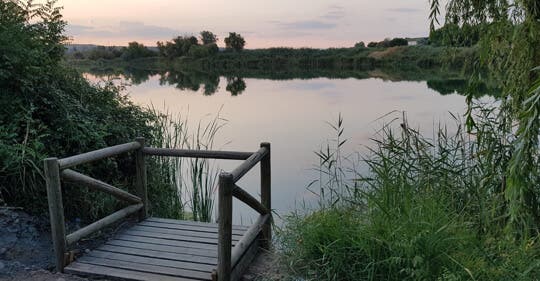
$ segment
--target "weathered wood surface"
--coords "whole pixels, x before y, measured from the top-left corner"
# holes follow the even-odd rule
[[[234,186],[233,174],[222,172],[219,177],[218,202],[219,213],[218,242],[218,258],[217,275],[219,281],[230,281],[232,265],[231,262],[232,234],[232,211],[233,209],[232,190]]]
[[[66,244],[64,214],[62,199],[61,183],[58,160],[57,158],[48,158],[44,160],[44,170],[46,182],[47,193],[49,210],[51,227],[52,239],[55,250],[56,258],[56,268],[58,272],[62,272],[65,263],[64,258],[66,250]]]
[[[261,147],[258,151],[254,153],[241,164],[230,173],[233,175],[233,182],[237,182],[241,177],[251,170],[251,168],[255,166],[269,151],[266,147]]]
[[[140,143],[136,142],[129,142],[131,143],[122,144],[101,149],[77,155],[65,158],[58,160],[60,168],[63,169],[69,168],[78,165],[90,162],[109,157],[128,152],[135,150],[140,148]]]
[[[139,221],[144,220],[148,215],[148,192],[146,178],[146,167],[144,153],[143,151],[146,144],[145,138],[140,137],[135,140],[140,146],[135,153],[135,188],[137,191],[137,195],[141,198],[143,205],[142,209],[139,212]]]
[[[72,244],[89,235],[114,223],[138,211],[142,208],[142,203],[137,204],[129,206],[122,209],[93,223],[82,228],[66,236],[66,241],[68,245]]]
[[[256,211],[263,215],[269,213],[270,211],[255,198],[252,196],[247,192],[240,187],[236,185],[235,185],[233,190],[232,191],[232,195],[252,208]]]
[[[240,241],[236,243],[236,244],[232,250],[231,259],[231,263],[233,267],[237,266],[237,265],[241,258],[246,252],[250,246],[256,239],[260,234],[263,227],[270,218],[269,214],[261,215],[251,227],[245,233]]]
[[[109,194],[120,200],[122,200],[131,203],[140,203],[142,202],[141,198],[101,181],[77,172],[69,169],[61,171],[61,176],[67,181],[73,183],[82,185],[92,189],[104,192]]]
[[[254,153],[252,152],[221,151],[201,150],[190,150],[178,149],[162,148],[158,148],[144,147],[143,152],[148,155],[161,156],[183,157],[196,158],[208,158],[217,159],[240,160],[244,160],[250,157]]]
[[[268,152],[261,160],[260,168],[261,186],[260,188],[261,192],[261,202],[264,207],[269,210],[269,214],[272,210],[271,203],[271,147],[270,143],[264,142],[259,146],[267,148]],[[262,247],[268,250],[270,248],[272,240],[272,218],[270,215],[270,218],[265,224],[262,231],[262,239],[261,243]]]
[[[129,280],[212,280],[212,273],[218,266],[218,227],[214,224],[209,223],[191,222],[153,218],[149,218],[121,232],[101,246],[87,253],[65,268],[66,272],[77,274],[121,278]],[[236,229],[237,233],[233,239],[233,245],[244,238],[246,234],[251,237],[250,231],[254,228],[231,225],[231,229]],[[240,274],[246,269],[237,265],[231,272],[236,275]],[[242,258],[242,262],[252,261],[247,252]],[[182,230],[168,228],[171,225],[186,227]],[[250,246],[254,244],[252,239]]]

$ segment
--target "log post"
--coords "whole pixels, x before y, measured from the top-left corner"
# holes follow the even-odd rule
[[[145,156],[144,152],[145,142],[145,138],[141,137],[136,138],[136,142],[140,143],[140,148],[136,150],[135,154],[136,170],[136,190],[138,197],[142,199],[143,206],[139,212],[139,217],[138,215],[140,221],[144,220],[147,216],[148,212],[148,206],[147,183],[147,178],[145,162]]]
[[[56,257],[56,268],[58,272],[63,272],[65,264],[66,242],[63,205],[62,200],[62,196],[60,174],[58,159],[56,158],[48,158],[44,160],[44,169],[46,184],[50,218],[52,239]]]
[[[261,202],[264,207],[270,212],[270,218],[265,224],[262,230],[262,238],[263,236],[262,247],[265,249],[270,249],[272,241],[272,232],[271,199],[271,156],[270,143],[264,142],[259,146],[267,148],[267,154],[261,159],[261,163],[260,167],[261,171],[260,175],[261,177]]]
[[[229,173],[221,172],[219,178],[218,203],[219,212],[218,213],[219,217],[218,242],[218,257],[217,276],[219,281],[231,281],[231,273],[232,267],[231,262],[232,240],[232,190],[234,187],[233,175]]]

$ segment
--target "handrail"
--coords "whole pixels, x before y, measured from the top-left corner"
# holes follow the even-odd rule
[[[271,198],[270,143],[261,143],[261,147],[258,151],[254,153],[230,173],[222,172],[219,177],[218,205],[219,209],[218,244],[218,262],[217,271],[211,275],[218,281],[229,281],[237,278],[238,267],[246,266],[250,255],[246,252],[252,253],[253,243],[260,234],[262,235],[262,247],[268,249],[271,243]],[[234,248],[232,248],[232,201],[233,196],[239,199],[254,209],[261,214],[256,223],[251,226]],[[237,181],[254,167],[254,166],[261,161],[261,202],[257,201],[254,197],[236,185]]]
[[[142,203],[142,199],[138,197],[120,189],[106,183],[85,175],[69,169],[61,171],[61,176],[68,181],[79,184],[84,185],[90,188],[107,193],[113,196],[118,199],[132,203],[136,204],[138,203]]]
[[[131,205],[120,210],[93,223],[82,228],[81,228],[74,232],[66,236],[66,242],[68,246],[91,234],[99,230],[120,220],[138,211],[144,206],[140,203],[135,205]]]
[[[232,195],[246,204],[262,215],[269,214],[270,210],[268,209],[261,203],[247,192],[243,189],[237,185],[235,185],[232,191]]]
[[[234,268],[238,263],[241,257],[260,233],[264,226],[270,219],[271,214],[267,214],[263,215],[260,215],[256,221],[246,232],[240,240],[236,244],[232,250],[231,259],[231,266]]]
[[[231,277],[235,277],[241,266],[246,266],[248,257],[247,250],[252,255],[258,237],[262,237],[260,242],[264,248],[269,248],[271,239],[271,180],[270,143],[261,143],[260,149],[255,152],[249,152],[194,150],[146,147],[144,138],[137,138],[135,142],[117,145],[61,159],[53,158],[48,158],[44,161],[48,200],[51,223],[51,229],[56,256],[56,268],[61,273],[66,264],[65,255],[67,246],[76,242],[92,233],[116,222],[128,216],[138,212],[140,220],[146,218],[148,201],[147,197],[145,155],[241,160],[245,160],[230,173],[222,172],[219,177],[218,210],[219,215],[218,228],[218,257],[217,274],[211,275],[221,281],[230,281]],[[70,234],[66,235],[62,199],[61,183],[62,179],[83,185],[89,188],[107,193],[118,199],[135,204],[126,207]],[[137,196],[98,180],[67,168],[135,150],[136,184]],[[238,243],[232,248],[232,201],[233,196],[237,198],[261,214],[259,218],[247,231]],[[235,183],[260,162],[261,198],[260,202]]]
[[[129,143],[121,144],[81,154],[61,159],[57,160],[61,170],[62,169],[69,168],[78,165],[94,161],[116,155],[135,150],[140,148],[141,146],[139,142],[131,142]]]
[[[254,153],[248,158],[239,166],[230,173],[233,175],[233,181],[236,182],[244,175],[254,166],[266,155],[269,153],[269,149],[266,147],[261,147],[259,150]]]
[[[203,150],[190,150],[180,149],[162,148],[144,147],[143,152],[148,155],[161,156],[187,157],[196,158],[206,158],[219,159],[240,160],[244,160],[249,158],[254,152],[221,151]]]

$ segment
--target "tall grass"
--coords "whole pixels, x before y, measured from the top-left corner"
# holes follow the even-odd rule
[[[152,157],[148,174],[150,201],[154,215],[183,219],[190,219],[208,222],[212,220],[217,175],[219,171],[215,161],[210,159],[167,157]],[[154,139],[152,145],[158,147],[184,149],[209,150],[213,148],[215,138],[219,131],[225,124],[225,119],[221,118],[220,111],[207,122],[200,120],[197,125],[196,130],[192,132],[188,124],[188,118],[172,114],[167,110],[161,112],[154,107],[150,107],[153,114],[157,116],[154,126]]]
[[[496,110],[487,106],[480,106],[475,110],[478,130],[473,134],[466,133],[461,120],[454,117],[455,126],[440,125],[429,138],[410,127],[404,115],[383,127],[374,139],[369,154],[360,163],[342,152],[342,141],[331,140],[324,150],[317,153],[321,164],[320,193],[320,205],[317,211],[310,213],[297,211],[286,218],[287,225],[280,231],[281,249],[293,275],[313,280],[540,280],[540,249],[537,237],[517,239],[506,227],[509,218],[504,194],[505,184],[504,172],[510,158],[509,138],[496,128],[499,124]],[[342,137],[343,122],[340,117],[335,127],[338,137]],[[370,172],[363,173],[356,167],[361,164],[366,165]]]

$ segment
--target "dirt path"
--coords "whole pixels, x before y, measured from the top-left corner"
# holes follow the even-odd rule
[[[65,274],[52,273],[54,266],[52,243],[50,237],[49,221],[47,217],[37,217],[29,215],[18,208],[0,207],[0,280],[13,281],[25,280],[34,281],[74,281],[105,280],[107,279],[87,279]],[[244,276],[243,280],[252,281],[283,280],[276,266],[277,257],[270,253],[262,253],[255,260]],[[87,241],[79,246],[79,251],[94,248],[119,230],[130,224],[126,223],[105,233],[99,238]]]

